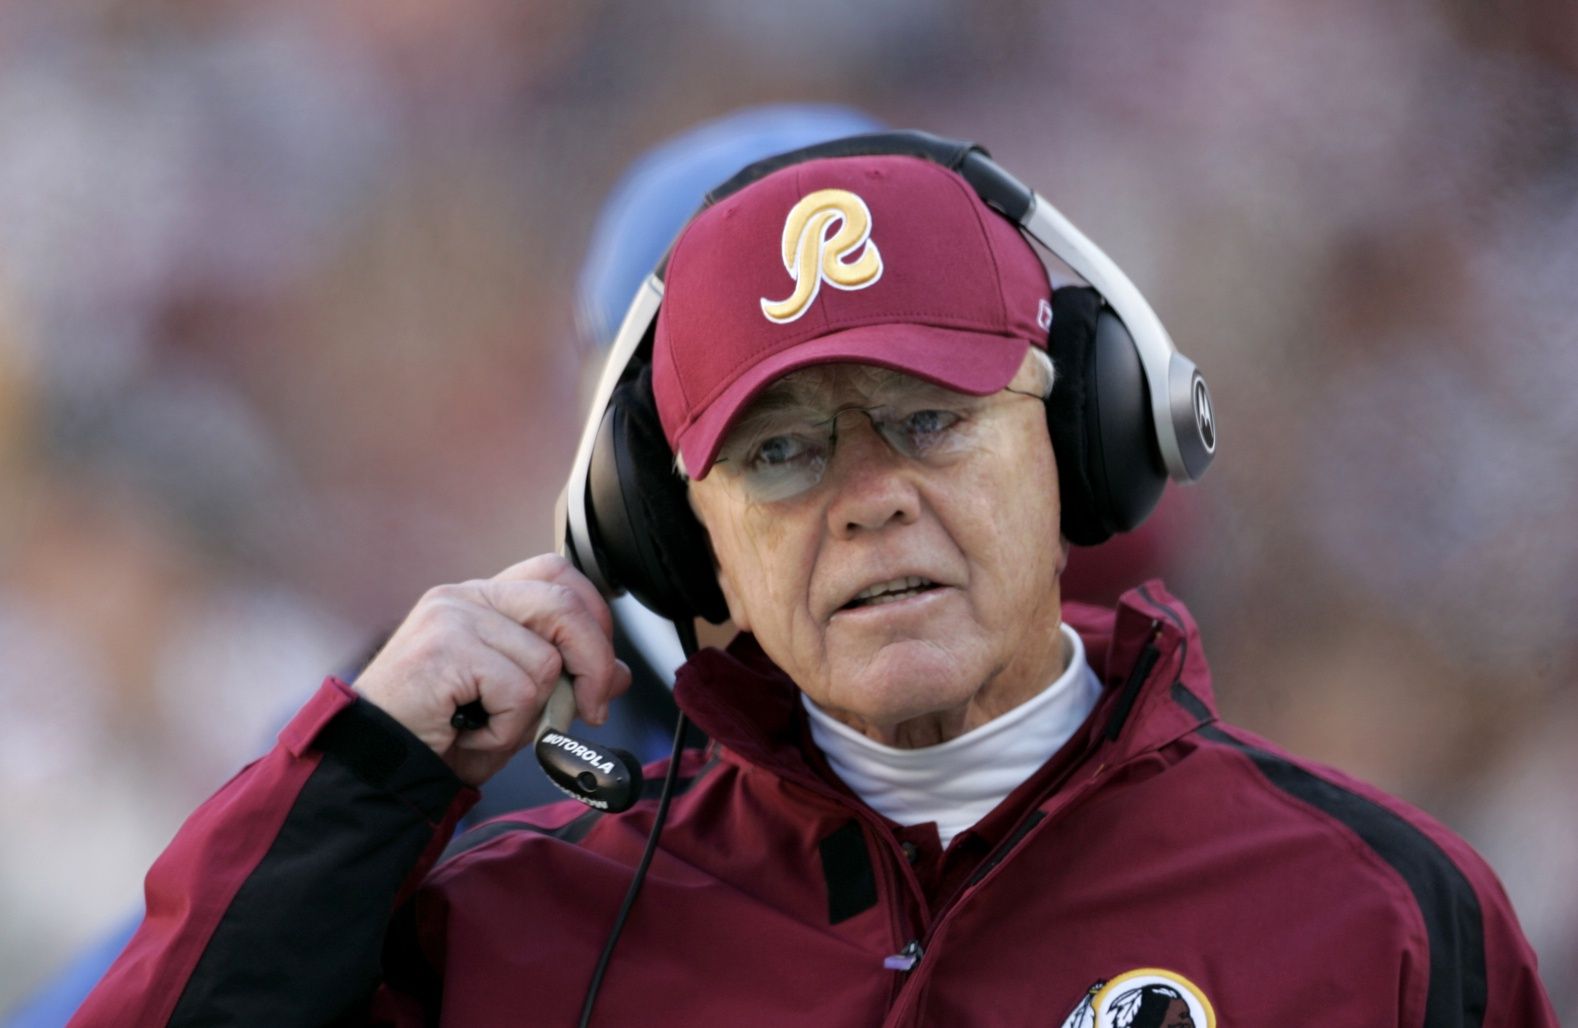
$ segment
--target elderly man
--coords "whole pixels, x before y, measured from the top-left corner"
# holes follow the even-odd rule
[[[649,362],[620,391],[685,476],[678,493],[704,531],[712,559],[673,572],[714,582],[740,634],[727,650],[703,649],[680,671],[675,698],[713,742],[682,757],[675,806],[595,1003],[602,1023],[802,1025],[1554,1025],[1532,958],[1493,874],[1459,839],[1406,805],[1218,722],[1201,645],[1189,614],[1156,582],[1139,587],[1113,612],[1060,602],[1066,521],[1049,421],[1064,396],[1058,332],[1088,338],[1095,305],[1056,299],[1032,246],[957,173],[914,156],[884,155],[792,161],[698,214],[673,247]],[[567,559],[542,555],[483,580],[432,589],[352,688],[331,679],[283,733],[278,747],[200,808],[148,876],[148,921],[79,1015],[79,1024],[573,1023],[656,814],[652,795],[620,815],[564,804],[494,821],[444,847],[476,787],[528,742],[561,673],[572,678],[578,715],[597,724],[630,680],[611,649],[609,612],[597,588]],[[671,510],[655,527],[677,533],[688,512]],[[485,722],[455,717],[480,705]]]

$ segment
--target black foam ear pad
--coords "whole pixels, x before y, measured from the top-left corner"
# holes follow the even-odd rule
[[[1054,290],[1052,298],[1053,315],[1049,338],[1049,352],[1054,368],[1054,388],[1047,401],[1047,417],[1058,471],[1063,535],[1072,543],[1089,546],[1106,540],[1111,534],[1096,508],[1095,490],[1087,467],[1088,446],[1085,413],[1096,320],[1102,301],[1093,288],[1067,287]]]
[[[1054,389],[1047,403],[1048,421],[1059,471],[1063,533],[1072,544],[1093,545],[1138,526],[1157,504],[1168,478],[1155,439],[1148,390],[1137,348],[1124,324],[1092,288],[1067,287],[1054,291],[1049,350],[1055,369]]]
[[[727,607],[716,579],[708,537],[689,505],[685,481],[676,470],[652,398],[649,366],[636,378],[619,385],[603,417],[589,467],[590,532],[604,574],[614,586],[626,589],[651,610],[674,621],[699,616],[718,624],[728,617]]]
[[[1138,350],[1126,326],[1112,309],[1104,305],[1097,317],[1094,344],[1094,367],[1086,399],[1089,447],[1086,466],[1096,493],[1097,505],[1112,532],[1129,532],[1139,526],[1158,504],[1169,476],[1158,446],[1148,383]]]

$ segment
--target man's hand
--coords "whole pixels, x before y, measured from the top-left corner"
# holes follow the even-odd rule
[[[464,782],[479,786],[501,768],[530,738],[562,670],[573,678],[578,717],[593,725],[605,722],[609,701],[625,692],[631,681],[631,670],[613,655],[611,612],[593,585],[564,558],[552,554],[530,558],[490,578],[437,587],[427,592],[354,684],[357,691],[395,718],[443,758]],[[450,723],[457,707],[479,700],[490,717],[484,728],[460,733]]]

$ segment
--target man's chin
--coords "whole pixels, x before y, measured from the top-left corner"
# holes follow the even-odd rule
[[[949,650],[925,640],[905,640],[881,646],[868,660],[851,662],[851,670],[844,674],[836,694],[848,698],[846,709],[871,726],[890,727],[967,705],[978,691],[986,673]]]

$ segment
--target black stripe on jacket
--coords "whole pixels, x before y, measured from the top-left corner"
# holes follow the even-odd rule
[[[170,1026],[228,1024],[320,1025],[350,1019],[365,1007],[381,976],[380,952],[397,893],[431,841],[435,829],[462,785],[435,754],[375,705],[359,700],[336,715],[314,741],[323,753],[261,861],[247,877],[217,925],[169,1020]]]
[[[1347,826],[1400,876],[1412,893],[1426,929],[1429,948],[1429,979],[1423,1028],[1466,1028],[1483,1025],[1488,1001],[1485,943],[1481,909],[1474,889],[1462,871],[1432,839],[1397,813],[1274,754],[1242,741],[1217,725],[1208,707],[1179,682],[1172,686],[1172,698],[1204,722],[1195,731],[1205,738],[1243,753],[1273,786]]]

